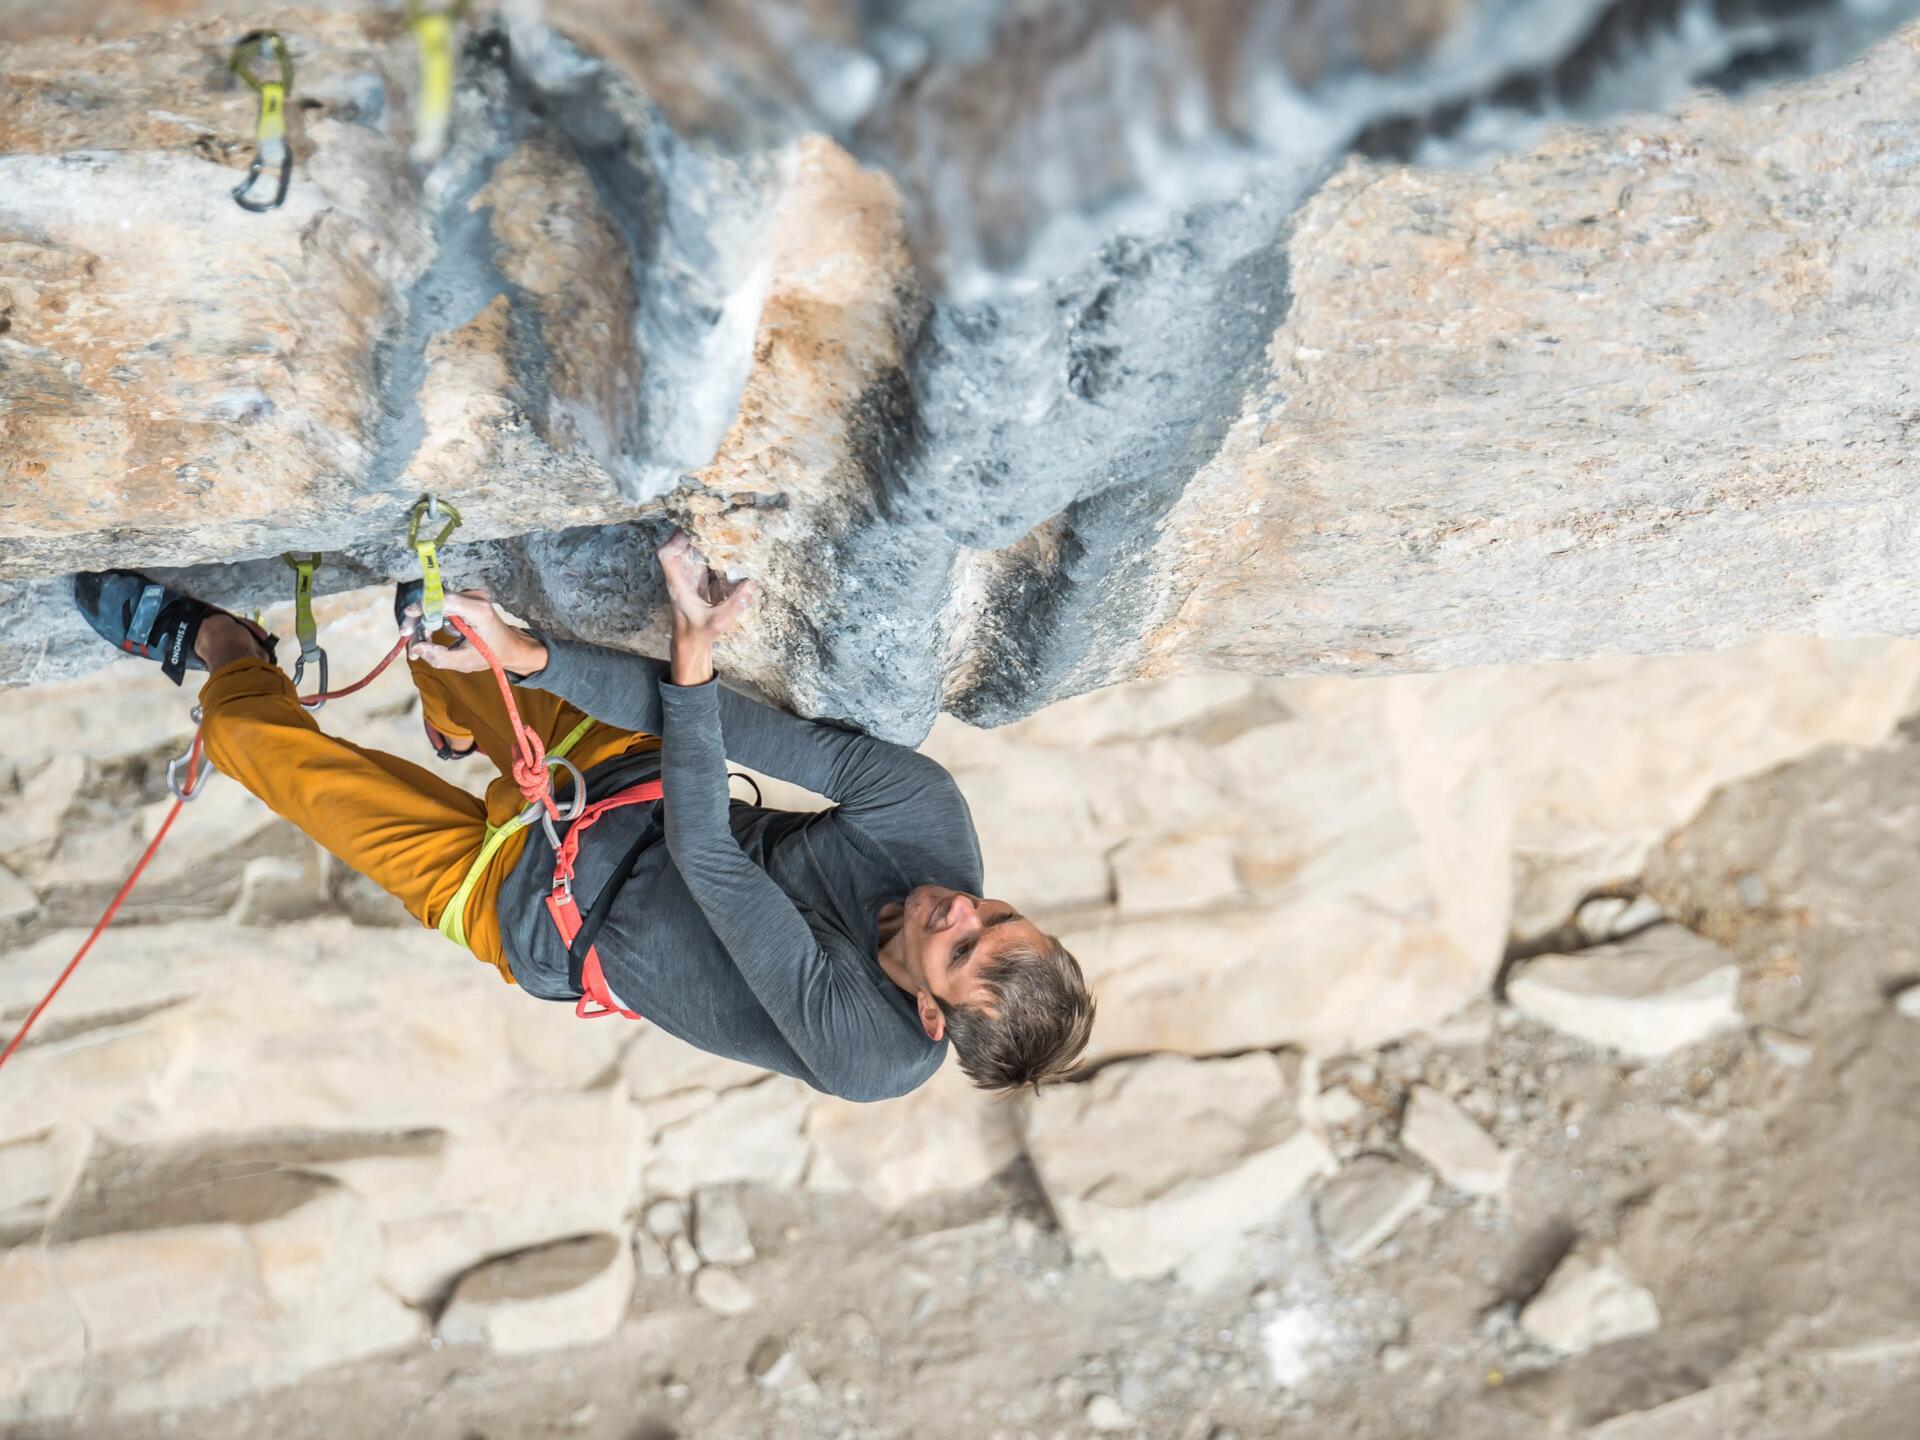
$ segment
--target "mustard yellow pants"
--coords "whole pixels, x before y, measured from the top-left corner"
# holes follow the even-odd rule
[[[436,928],[490,833],[526,804],[511,775],[512,739],[504,702],[492,672],[455,673],[409,661],[426,720],[455,742],[471,739],[500,772],[482,800],[418,764],[323,733],[313,715],[302,708],[290,679],[268,661],[246,658],[211,673],[200,693],[204,752],[214,765],[334,855],[396,897],[425,926]],[[500,845],[467,901],[464,923],[469,947],[511,983],[495,907],[501,885],[525,847],[525,830]],[[552,749],[587,717],[552,694],[516,687],[513,695],[523,721]],[[568,754],[582,770],[618,754],[659,747],[659,738],[594,722]]]

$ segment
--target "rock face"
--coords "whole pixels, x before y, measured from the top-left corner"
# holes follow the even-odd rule
[[[1334,1254],[1345,1260],[1356,1260],[1374,1249],[1425,1204],[1433,1188],[1432,1178],[1384,1156],[1367,1155],[1348,1166],[1321,1192],[1316,1204],[1316,1216],[1321,1235]]]
[[[1504,1150],[1449,1097],[1422,1085],[1412,1091],[1401,1128],[1401,1142],[1453,1188],[1474,1195],[1495,1195],[1506,1189],[1518,1156]]]
[[[1783,638],[1708,657],[1649,657],[1351,682],[1215,676],[1113,687],[988,734],[944,720],[925,748],[958,776],[981,832],[988,886],[1040,917],[1089,967],[1103,998],[1095,1056],[1174,1050],[1198,1055],[1297,1044],[1320,1053],[1377,1042],[1447,1017],[1492,982],[1511,929],[1526,936],[1558,925],[1587,891],[1636,876],[1657,839],[1688,818],[1717,786],[1828,742],[1874,743],[1891,733],[1920,680],[1920,646],[1910,642],[1828,642]]]
[[[1534,1340],[1564,1354],[1578,1354],[1599,1345],[1644,1334],[1658,1328],[1660,1315],[1653,1297],[1624,1273],[1618,1256],[1609,1252],[1592,1259],[1573,1254],[1562,1260],[1539,1293],[1520,1311],[1519,1325]]]
[[[406,572],[405,514],[429,490],[466,515],[448,568],[561,631],[654,644],[659,598],[644,552],[667,519],[688,526],[714,562],[762,576],[769,600],[728,664],[772,694],[917,740],[941,708],[994,724],[1116,679],[1196,668],[1383,673],[1538,658],[1721,646],[1765,632],[1908,633],[1920,627],[1920,588],[1901,570],[1907,411],[1887,345],[1919,303],[1905,253],[1917,204],[1897,162],[1920,71],[1906,38],[1788,90],[1738,94],[1759,74],[1833,67],[1912,10],[1817,4],[1668,33],[1669,14],[1591,3],[1096,7],[1053,0],[1017,17],[996,7],[815,7],[776,26],[751,5],[725,22],[583,2],[467,27],[452,148],[428,174],[409,167],[411,42],[390,17],[315,8],[280,15],[296,56],[294,189],[283,211],[248,216],[225,197],[248,153],[252,98],[221,66],[234,26],[136,5],[11,21],[0,43],[0,408],[1,675],[44,679],[106,658],[64,610],[62,575],[106,563],[178,568],[212,598],[254,604],[285,589],[277,550],[323,547],[330,588]],[[1490,144],[1533,149],[1487,167],[1408,169],[1383,157],[1443,160]],[[1608,112],[1676,100],[1699,81],[1718,88],[1669,119],[1608,123]],[[98,18],[116,32],[111,49],[60,32]]]
[[[1731,953],[1677,925],[1664,925],[1629,940],[1567,956],[1548,956],[1529,962],[1508,982],[1508,998],[1519,1011],[1588,1041],[1640,1058],[1657,1059],[1741,1023],[1738,995],[1740,971]]]
[[[1273,1218],[1314,1174],[1332,1171],[1332,1154],[1300,1118],[1298,1062],[1259,1054],[1204,1062],[1165,1057],[1109,1065],[1085,1085],[1048,1089],[1033,1104],[1027,1120],[1026,1146],[1074,1248],[1099,1255],[1117,1275],[1139,1278],[1163,1274]]]

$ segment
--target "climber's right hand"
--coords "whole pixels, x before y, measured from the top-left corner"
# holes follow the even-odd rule
[[[530,675],[546,668],[548,657],[545,646],[531,632],[506,622],[490,599],[481,592],[449,592],[444,599],[444,613],[449,622],[457,618],[467,625],[481,643],[499,659],[505,669],[517,675]],[[475,645],[452,648],[416,634],[407,647],[409,657],[434,668],[458,672],[475,672],[487,669],[489,664]],[[420,616],[419,605],[411,605],[404,611],[405,619],[417,629]]]

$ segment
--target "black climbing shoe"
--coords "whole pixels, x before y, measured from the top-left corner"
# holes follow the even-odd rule
[[[206,671],[207,665],[194,653],[195,642],[205,619],[214,615],[237,616],[161,585],[135,571],[84,572],[73,577],[76,606],[97,633],[126,653],[158,661],[167,677],[180,686],[188,670]],[[272,662],[277,639],[249,621],[239,620],[259,639]]]

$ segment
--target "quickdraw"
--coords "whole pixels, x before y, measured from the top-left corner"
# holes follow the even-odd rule
[[[444,623],[444,587],[437,555],[438,546],[445,543],[463,521],[454,506],[429,495],[417,502],[411,514],[407,544],[416,552],[421,566],[423,586],[422,605],[422,635],[433,635]],[[443,508],[449,518],[436,536],[425,540],[421,539],[422,522],[436,519]]]
[[[296,575],[294,597],[296,636],[300,646],[292,677],[293,685],[298,688],[310,659],[317,665],[319,693],[311,699],[303,697],[300,703],[310,711],[316,711],[326,704],[328,683],[328,659],[326,651],[317,644],[317,627],[312,609],[314,573],[323,558],[318,551],[303,557],[290,553],[282,555],[284,562],[294,569]]]
[[[277,31],[255,30],[243,37],[235,46],[228,67],[259,95],[256,135],[257,147],[244,181],[232,191],[234,200],[247,211],[262,213],[279,207],[287,198],[293,167],[292,151],[286,135],[286,103],[293,86],[293,64],[286,42]],[[271,201],[250,199],[250,193],[267,165],[279,164],[278,184]],[[249,67],[249,52],[256,46],[262,60],[278,60],[278,79],[256,76]]]
[[[443,8],[433,8],[417,0],[410,0],[407,19],[415,35],[419,65],[419,80],[415,111],[415,137],[410,153],[417,164],[430,164],[444,151],[450,131],[455,79],[454,28],[464,16],[471,0],[457,0]]]

